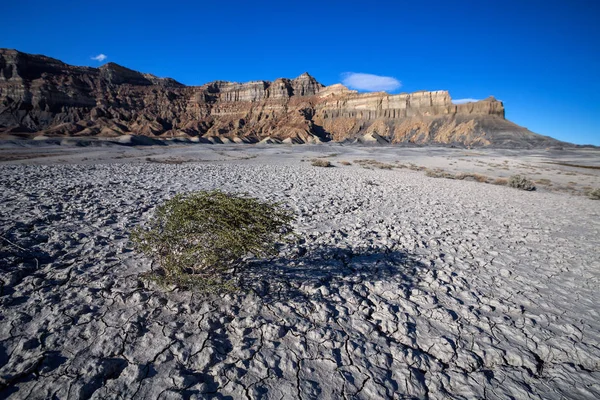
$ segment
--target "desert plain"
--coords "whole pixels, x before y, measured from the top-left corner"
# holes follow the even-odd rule
[[[165,146],[123,146],[106,142],[69,140],[4,141],[0,147],[0,398],[21,399],[192,399],[329,399],[446,399],[595,399],[600,398],[600,201],[590,199],[586,193],[600,186],[599,149],[518,150],[342,145],[214,145],[171,142]],[[240,290],[222,294],[203,294],[174,287],[162,288],[142,278],[156,266],[142,254],[134,251],[128,237],[131,229],[148,220],[156,206],[177,193],[217,189],[284,203],[296,213],[297,243],[282,245],[279,255],[270,259],[249,259],[233,276]],[[524,191],[502,185],[503,180],[518,173],[535,181],[536,191]],[[329,161],[334,167],[312,166],[315,159]]]

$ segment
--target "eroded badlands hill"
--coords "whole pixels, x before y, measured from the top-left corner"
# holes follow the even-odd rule
[[[333,140],[390,143],[451,144],[524,148],[558,146],[567,145],[554,139],[536,134],[505,119],[503,103],[491,97],[483,101],[454,105],[447,91],[419,92],[408,94],[358,93],[338,84],[325,87],[306,72],[295,79],[241,83],[218,81],[195,87],[186,86],[172,79],[145,74],[111,63],[96,68],[72,66],[45,56],[22,53],[15,50],[0,49],[0,132],[29,136],[115,136],[133,134],[155,137],[191,137],[201,141],[224,142],[254,142],[263,141],[309,143]]]

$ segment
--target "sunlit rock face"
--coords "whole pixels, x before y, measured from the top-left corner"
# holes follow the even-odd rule
[[[359,93],[340,84],[324,86],[306,72],[294,79],[279,78],[274,81],[256,81],[244,83],[217,81],[194,87],[185,86],[171,79],[138,72],[113,63],[108,63],[98,68],[72,66],[45,56],[22,53],[15,50],[0,49],[0,132],[26,136],[40,135],[53,136],[113,136],[132,134],[160,137],[197,137],[214,142],[262,142],[311,143],[326,141],[355,141],[385,143],[443,144],[473,146],[491,146],[524,148],[558,146],[566,144],[534,133],[505,119],[503,103],[491,97],[486,100],[455,105],[447,91],[425,91],[392,95],[384,92]]]

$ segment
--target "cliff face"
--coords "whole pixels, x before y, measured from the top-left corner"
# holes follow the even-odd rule
[[[483,132],[476,129],[487,121],[494,121],[498,124],[512,130],[526,130],[515,126],[504,125],[504,108],[502,103],[492,98],[477,102],[458,105],[453,104],[448,91],[419,92],[408,94],[390,95],[384,92],[363,94],[349,91],[340,85],[334,90],[326,90],[320,93],[321,101],[317,106],[316,121],[337,140],[343,140],[348,136],[364,135],[366,140],[374,135],[386,138],[396,143],[404,142],[423,143],[460,143],[468,145],[488,145],[492,142],[481,137]]]
[[[392,95],[383,92],[360,94],[339,84],[324,87],[306,72],[295,79],[278,79],[272,82],[258,81],[241,84],[219,81],[196,87],[187,87],[171,79],[140,73],[112,63],[96,68],[70,66],[52,58],[0,49],[0,132],[19,134],[57,136],[115,136],[123,134],[137,134],[160,137],[196,137],[200,140],[219,142],[253,142],[264,141],[310,143],[333,140],[338,141],[435,143],[515,147],[543,147],[562,144],[553,139],[537,135],[504,119],[504,104],[492,98],[473,103],[454,105],[447,91],[422,92]]]

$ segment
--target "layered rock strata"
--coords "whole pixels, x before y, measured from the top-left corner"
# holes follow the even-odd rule
[[[325,87],[306,72],[295,79],[241,83],[218,81],[191,88],[168,78],[161,78],[131,70],[113,63],[108,63],[99,68],[72,66],[46,56],[25,54],[14,50],[0,49],[0,132],[26,136],[113,136],[132,134],[164,138],[173,137],[188,137],[200,141],[223,142],[257,142],[264,141],[298,143],[329,141],[345,141],[438,144],[449,144],[514,147],[545,147],[564,144],[553,139],[535,134],[505,119],[503,104],[492,97],[478,102],[455,105],[447,91],[418,92],[409,94],[358,93],[338,84]]]

